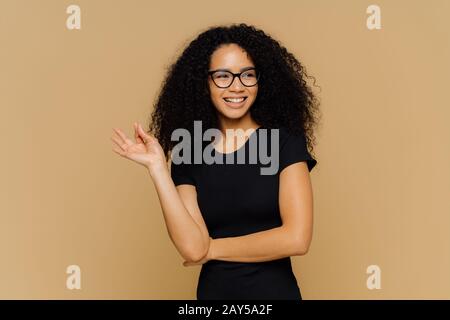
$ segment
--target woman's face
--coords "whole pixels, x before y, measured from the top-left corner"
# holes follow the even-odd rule
[[[244,86],[241,82],[238,77],[235,77],[231,85],[226,88],[219,88],[209,75],[208,82],[211,99],[219,115],[219,118],[232,119],[239,119],[249,114],[248,111],[256,98],[258,90],[258,85],[250,86]],[[255,67],[250,58],[244,50],[236,44],[227,44],[219,47],[212,53],[209,71],[218,70],[227,70],[233,73],[239,73],[245,71],[246,69]],[[241,76],[245,84],[252,84],[255,80],[251,78],[256,76],[254,71],[250,70]],[[218,73],[215,79],[218,84],[225,83],[229,75],[222,73]],[[240,100],[230,101],[229,98],[245,98],[241,103]]]

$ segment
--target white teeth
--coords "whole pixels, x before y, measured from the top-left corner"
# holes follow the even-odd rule
[[[243,96],[242,98],[223,98],[226,100],[224,101],[237,103],[244,101],[244,100]]]

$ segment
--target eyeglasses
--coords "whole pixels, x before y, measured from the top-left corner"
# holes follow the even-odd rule
[[[209,71],[208,74],[211,78],[215,85],[220,88],[226,88],[230,87],[233,82],[235,77],[238,77],[240,81],[244,86],[249,87],[255,86],[258,83],[259,75],[255,68],[251,68],[244,71],[240,73],[233,73],[228,71],[222,70],[217,70]]]

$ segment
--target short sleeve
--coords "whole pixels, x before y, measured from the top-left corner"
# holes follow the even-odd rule
[[[307,143],[306,138],[304,134],[292,134],[286,132],[284,139],[280,144],[279,165],[279,170],[280,174],[283,169],[292,164],[299,162],[306,161],[309,172],[314,168],[317,162],[310,154],[307,149]]]
[[[184,163],[176,164],[172,162],[171,163],[171,176],[175,186],[179,185],[184,184],[196,185],[194,177],[192,170],[192,164],[188,164]]]

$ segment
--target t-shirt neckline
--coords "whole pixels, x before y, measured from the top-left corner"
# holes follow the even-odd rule
[[[260,126],[254,130],[248,137],[244,144],[237,149],[231,152],[223,153],[219,151],[214,147],[213,148],[215,153],[219,154],[220,155],[228,155],[233,154],[237,152],[241,149],[245,148],[247,144],[248,144],[250,139],[253,135],[257,133],[258,130],[262,128],[262,126]]]

